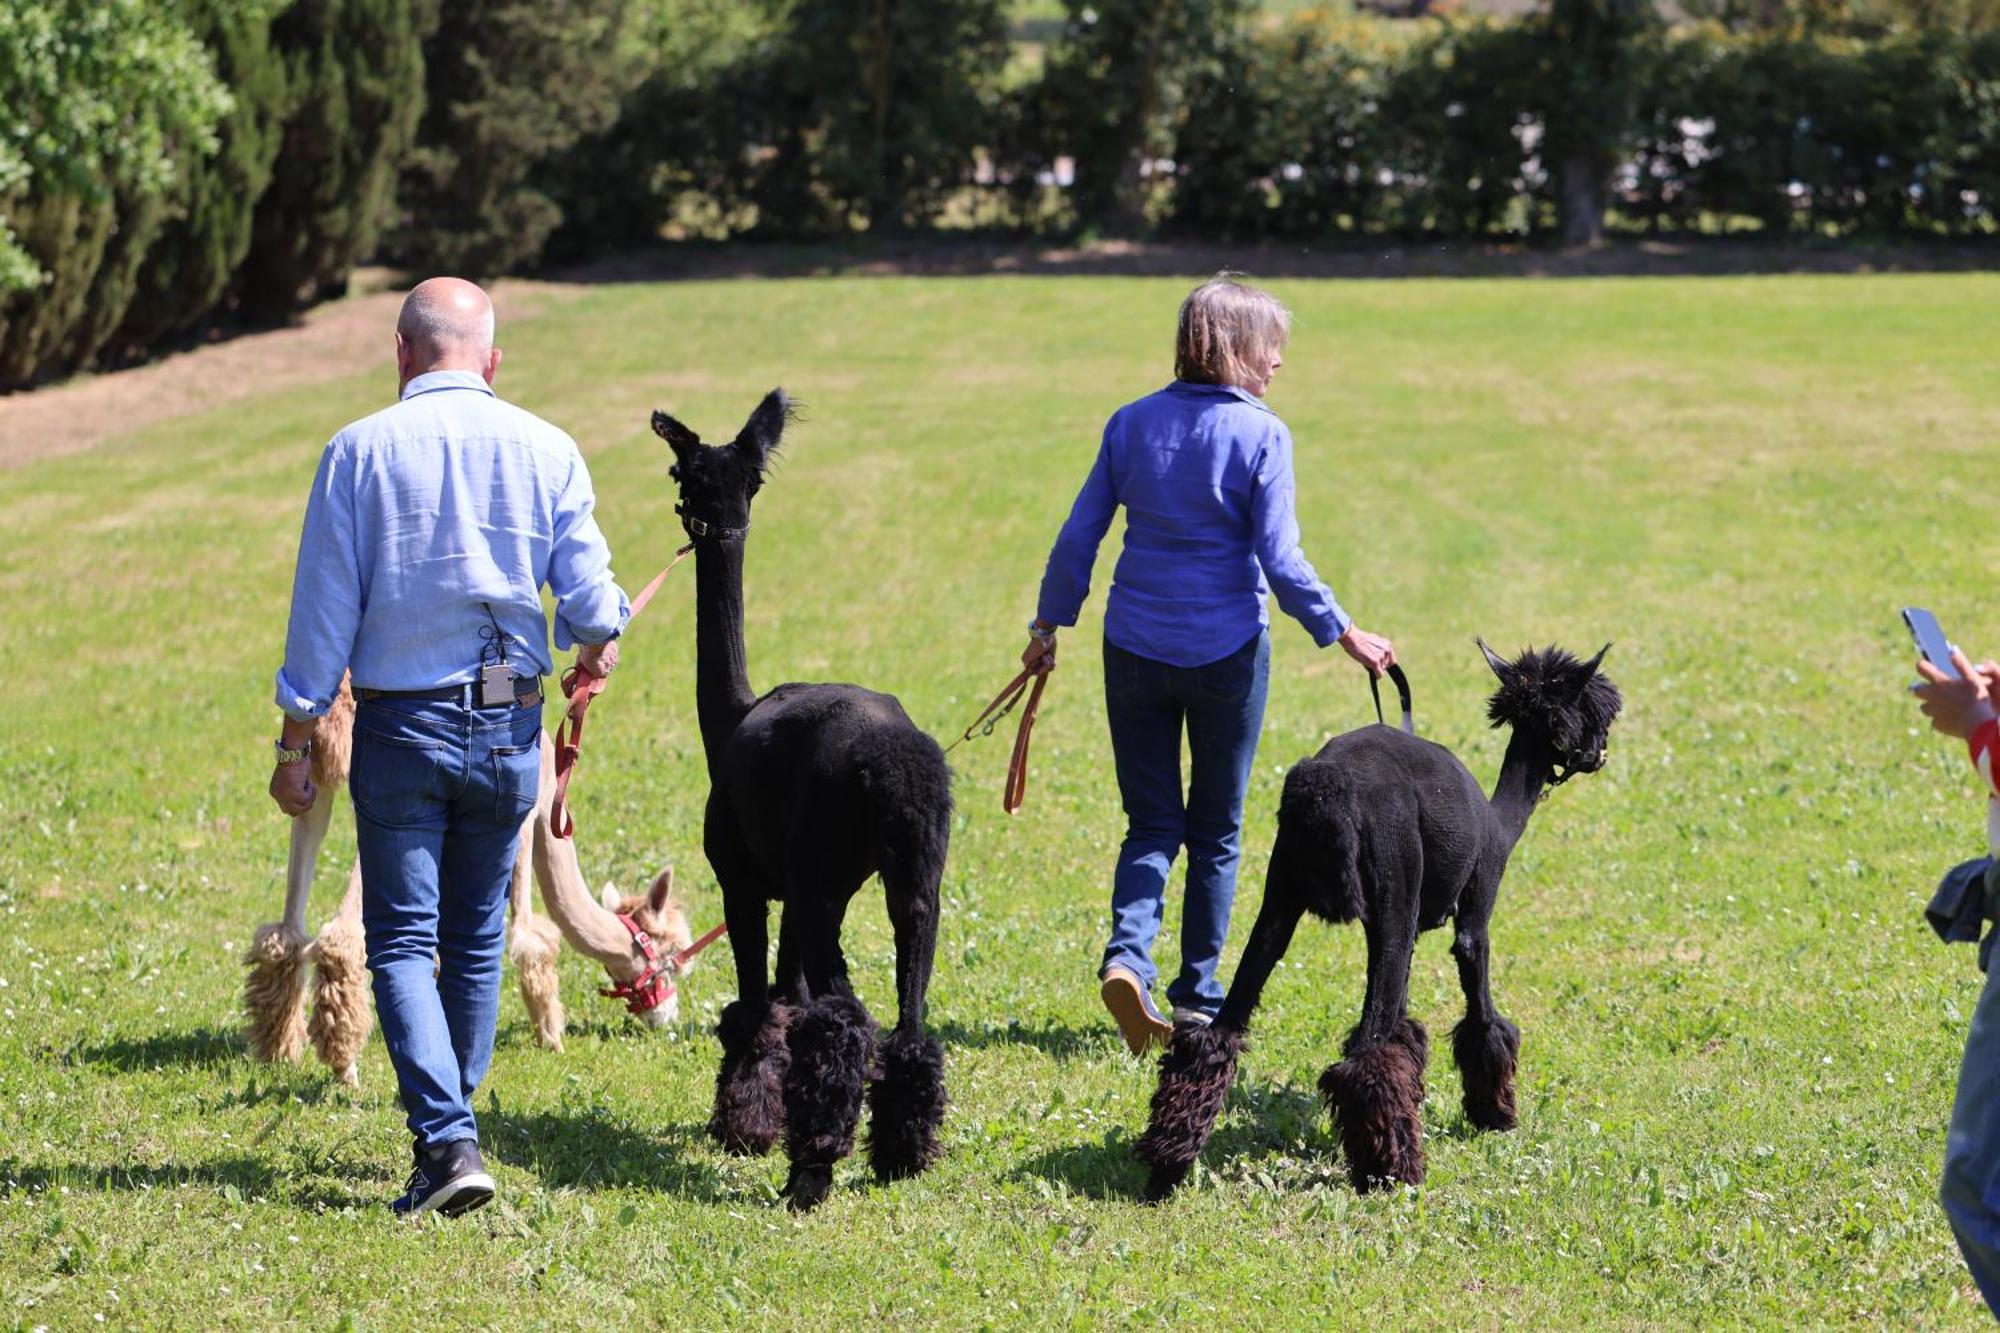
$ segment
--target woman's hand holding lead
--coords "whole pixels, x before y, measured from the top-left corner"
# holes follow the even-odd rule
[[[1365,631],[1351,624],[1349,628],[1337,641],[1347,654],[1369,671],[1371,677],[1378,677],[1396,661],[1394,646],[1388,638]]]

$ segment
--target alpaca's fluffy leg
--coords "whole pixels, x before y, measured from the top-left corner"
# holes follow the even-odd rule
[[[358,1056],[374,1023],[369,1000],[365,943],[361,915],[361,871],[357,860],[338,914],[322,928],[308,950],[315,967],[314,994],[309,1030],[318,1057],[347,1085],[358,1085]]]
[[[1234,1077],[1238,1058],[1247,1045],[1247,1026],[1270,976],[1287,951],[1302,913],[1298,896],[1273,875],[1219,1017],[1207,1027],[1178,1027],[1160,1059],[1160,1081],[1154,1095],[1149,1126],[1135,1147],[1135,1155],[1152,1168],[1144,1196],[1150,1202],[1162,1201],[1183,1182],[1210,1136]]]
[[[1468,1121],[1482,1130],[1508,1130],[1517,1123],[1515,1084],[1519,1047],[1519,1029],[1496,1011],[1490,994],[1487,919],[1481,914],[1460,919],[1452,947],[1467,1005],[1466,1018],[1453,1029],[1453,1051],[1463,1084],[1463,1108]],[[1491,893],[1484,896],[1490,905]]]
[[[1344,1049],[1345,1058],[1324,1071],[1318,1085],[1334,1117],[1354,1187],[1362,1193],[1386,1183],[1422,1184],[1425,1166],[1420,1128],[1424,1070],[1428,1054],[1428,1036],[1421,1024],[1405,1016],[1384,1043],[1360,1046],[1361,1028],[1351,1034]]]
[[[281,922],[258,925],[244,960],[249,969],[244,985],[243,1002],[247,1020],[246,1036],[250,1056],[258,1061],[297,1061],[307,1041],[304,1011],[306,973],[304,936]]]
[[[520,990],[538,1043],[547,1050],[562,1051],[566,1016],[560,993],[557,961],[562,937],[554,922],[535,914],[532,894],[533,816],[521,833],[510,891],[512,913],[507,954],[516,971]]]
[[[1160,1080],[1153,1097],[1149,1125],[1135,1147],[1135,1156],[1152,1168],[1144,1196],[1155,1203],[1167,1197],[1186,1177],[1209,1138],[1235,1076],[1237,1061],[1246,1044],[1245,1033],[1217,1022],[1207,1026],[1184,1026],[1177,1028],[1160,1059]]]
[[[830,1189],[834,1164],[851,1153],[877,1043],[876,1025],[858,999],[831,994],[815,999],[796,1016],[789,1032],[790,1061],[783,1085],[786,1145],[792,1167],[785,1191],[792,1208],[805,1212],[821,1203]]]
[[[896,1029],[881,1043],[878,1070],[869,1091],[871,1164],[878,1180],[886,1181],[914,1176],[931,1166],[944,1152],[939,1133],[948,1103],[942,1046],[922,1028],[936,945],[940,883],[948,831],[949,811],[933,814],[930,828],[908,833],[893,854],[885,852],[883,875],[896,946],[898,1021]]]
[[[922,1031],[895,1031],[881,1044],[879,1076],[869,1089],[870,1121],[870,1159],[877,1178],[884,1181],[912,1176],[930,1167],[943,1153],[938,1133],[947,1104],[942,1046]]]
[[[1460,1071],[1463,1085],[1463,1108],[1468,1121],[1481,1130],[1511,1130],[1517,1123],[1515,1084],[1520,1038],[1517,1026],[1497,1014],[1482,1023],[1469,1017],[1454,1027],[1452,1035],[1454,1059]]]
[[[778,1004],[757,1007],[739,999],[724,1007],[716,1028],[723,1050],[709,1130],[727,1152],[757,1156],[769,1151],[785,1124],[784,1086],[791,1055],[786,1034],[794,1016],[791,1008]]]
[[[338,788],[322,788],[312,808],[291,822],[284,920],[258,926],[243,961],[250,968],[245,980],[243,1002],[247,1020],[247,1045],[254,1060],[295,1062],[303,1052],[307,1037],[304,1012],[306,973],[306,915],[318,852],[326,836]]]

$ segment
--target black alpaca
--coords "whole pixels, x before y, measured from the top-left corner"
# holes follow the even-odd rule
[[[1161,1200],[1182,1182],[1207,1141],[1233,1078],[1251,1015],[1303,912],[1333,923],[1361,920],[1368,940],[1368,969],[1363,1016],[1318,1084],[1337,1125],[1353,1184],[1360,1191],[1388,1182],[1421,1183],[1424,1171],[1420,1112],[1429,1037],[1405,1011],[1410,967],[1418,934],[1456,918],[1452,950],[1468,1010],[1452,1034],[1467,1120],[1483,1130],[1513,1128],[1519,1030],[1496,1010],[1489,989],[1488,928],[1503,872],[1533,810],[1550,785],[1603,766],[1608,731],[1622,704],[1616,686],[1598,670],[1609,645],[1586,663],[1554,647],[1506,662],[1478,643],[1501,684],[1487,704],[1492,725],[1513,730],[1490,801],[1461,761],[1441,746],[1379,724],[1337,736],[1287,774],[1263,902],[1225,1003],[1212,1026],[1177,1029],[1162,1059],[1150,1122],[1135,1151],[1151,1168],[1146,1197]]]
[[[875,1174],[885,1180],[914,1175],[936,1160],[945,1101],[942,1049],[922,1028],[952,810],[948,771],[937,742],[916,728],[894,697],[847,684],[784,684],[756,697],[748,682],[743,632],[743,558],[752,502],[792,411],[781,389],[762,401],[732,444],[710,447],[674,418],[656,411],[651,426],[673,449],[682,520],[697,554],[697,711],[712,784],[704,824],[705,850],[721,890],[740,988],[717,1025],[723,1051],[710,1130],[728,1150],[761,1155],[783,1132],[792,1166],[785,1191],[793,1208],[810,1209],[827,1196],[835,1162],[850,1154],[864,1096],[871,1105],[870,1155]],[[850,898],[879,870],[895,936],[898,1025],[885,1040],[851,988],[839,937]],[[782,902],[774,984],[766,981],[767,902]]]

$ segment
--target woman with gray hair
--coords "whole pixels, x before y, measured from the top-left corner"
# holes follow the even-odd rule
[[[1291,328],[1289,311],[1270,294],[1223,273],[1197,287],[1180,306],[1174,383],[1113,413],[1095,462],[1049,555],[1024,664],[1053,663],[1057,629],[1076,623],[1099,545],[1119,505],[1128,511],[1125,538],[1106,603],[1103,651],[1107,713],[1127,830],[1113,876],[1111,935],[1100,966],[1101,996],[1135,1055],[1172,1033],[1149,993],[1158,973],[1151,957],[1173,860],[1184,846],[1188,853],[1179,974],[1167,990],[1175,1022],[1207,1023],[1224,999],[1216,973],[1233,903],[1243,802],[1265,707],[1269,660],[1267,592],[1324,647],[1336,643],[1374,675],[1395,661],[1391,641],[1357,628],[1303,554],[1295,512],[1291,437],[1264,400]],[[1184,791],[1179,767],[1184,731],[1192,764]]]

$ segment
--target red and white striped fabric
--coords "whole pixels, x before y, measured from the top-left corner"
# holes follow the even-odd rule
[[[1987,820],[1990,850],[2000,856],[2000,719],[1989,719],[1976,728],[1968,742],[1971,759],[1989,793]]]

